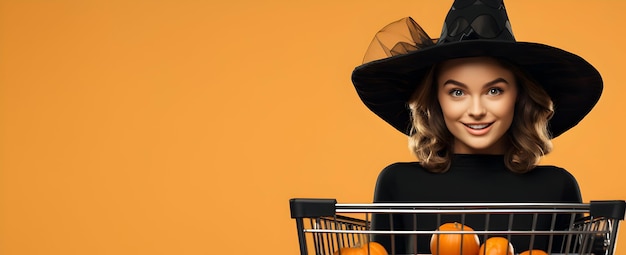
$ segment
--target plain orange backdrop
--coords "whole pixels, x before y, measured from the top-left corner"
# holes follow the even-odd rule
[[[133,0],[0,0],[0,255],[59,254],[298,254],[295,224],[289,217],[288,200],[294,197],[333,197],[344,203],[370,202],[376,177],[381,169],[392,162],[414,160],[407,150],[407,139],[368,111],[360,102],[350,82],[350,73],[359,63],[374,33],[388,23],[410,15],[436,38],[452,0],[373,1],[369,0],[263,1]],[[605,79],[605,91],[596,108],[573,130],[554,140],[555,149],[542,163],[559,165],[571,171],[579,181],[585,201],[603,199],[626,199],[623,125],[626,89],[624,35],[626,0],[506,0],[509,15],[517,40],[545,43],[577,53],[597,67]],[[626,254],[626,244],[618,244],[618,254]]]

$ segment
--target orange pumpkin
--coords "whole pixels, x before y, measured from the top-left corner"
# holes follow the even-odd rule
[[[436,234],[432,234],[430,245],[431,253],[434,255],[477,255],[480,243],[478,236],[475,234],[445,234],[441,233],[445,231],[475,231],[470,227],[457,222],[453,222],[451,223],[446,223],[442,225],[437,229],[440,233]]]
[[[491,237],[486,240],[480,247],[479,251],[479,255],[514,255],[514,248],[510,242],[506,238],[502,237]]]
[[[369,242],[368,245],[361,245],[354,247],[347,247],[341,248],[333,253],[333,255],[388,255],[388,253],[384,247],[379,243],[375,242]],[[368,248],[369,245],[369,250]]]
[[[527,250],[519,254],[520,255],[548,255],[548,253],[542,250],[534,249],[532,250]]]

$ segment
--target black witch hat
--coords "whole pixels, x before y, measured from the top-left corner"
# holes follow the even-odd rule
[[[575,54],[545,44],[516,41],[502,0],[455,0],[447,16],[439,39],[431,39],[417,23],[410,17],[399,20],[387,26],[377,33],[364,58],[364,63],[356,68],[352,74],[352,80],[360,98],[369,109],[402,133],[411,135],[411,115],[407,102],[428,71],[433,65],[449,59],[482,56],[489,56],[504,59],[515,64],[546,90],[554,103],[555,111],[548,127],[552,137],[556,137],[578,124],[591,110],[600,98],[603,87],[602,77],[590,63]]]

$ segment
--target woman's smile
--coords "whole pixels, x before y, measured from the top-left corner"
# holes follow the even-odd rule
[[[473,135],[480,136],[485,134],[489,132],[489,131],[492,126],[493,122],[489,123],[481,124],[471,124],[463,123],[467,128],[468,132]]]

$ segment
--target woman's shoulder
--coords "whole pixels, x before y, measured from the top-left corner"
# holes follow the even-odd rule
[[[425,176],[431,173],[426,169],[418,162],[396,162],[388,165],[382,169],[378,176],[378,182],[397,182],[397,180],[422,178],[424,174]]]
[[[421,200],[419,199],[407,199],[407,195],[413,196],[417,194],[427,194],[429,181],[432,179],[427,176],[429,172],[417,162],[397,162],[388,165],[382,169],[378,176],[376,183],[374,199],[375,202],[392,201],[408,201]]]
[[[410,162],[398,162],[392,163],[385,167],[385,169],[392,168],[392,169],[403,168],[422,168],[421,163],[416,161],[412,161]]]
[[[540,165],[535,167],[530,173],[540,174],[547,175],[558,175],[569,176],[573,178],[573,176],[569,171],[564,168],[558,166],[550,165]]]
[[[382,175],[385,174],[391,174],[405,172],[426,171],[426,169],[418,162],[396,162],[391,164],[390,164],[383,168],[380,174]]]
[[[539,179],[543,180],[553,186],[559,183],[566,186],[576,187],[578,190],[578,183],[574,175],[564,168],[558,166],[548,165],[542,165],[537,167],[528,173],[534,179]]]
[[[534,175],[533,180],[540,180],[538,184],[548,190],[543,193],[548,194],[553,193],[562,195],[554,201],[559,201],[582,202],[582,196],[578,182],[574,175],[564,168],[552,165],[540,165],[528,173]]]

